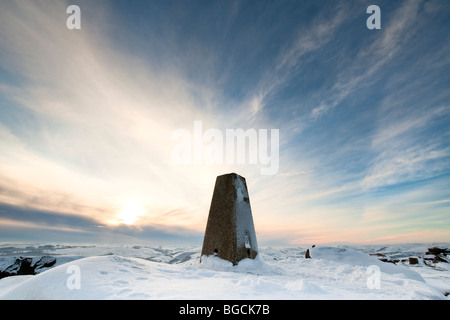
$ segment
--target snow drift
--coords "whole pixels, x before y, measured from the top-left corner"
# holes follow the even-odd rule
[[[114,255],[86,257],[63,264],[33,276],[17,276],[0,279],[0,299],[209,299],[223,300],[228,299],[396,299],[446,299],[443,294],[427,284],[418,273],[401,266],[382,262],[371,256],[349,248],[339,248],[325,247],[311,249],[312,260],[299,257],[276,258],[271,255],[260,255],[254,260],[244,259],[235,267],[229,262],[213,256],[203,257],[201,264],[197,257],[178,264],[150,261],[144,259]],[[374,276],[379,277],[379,287],[372,287],[369,282]],[[380,273],[368,272],[374,268]]]

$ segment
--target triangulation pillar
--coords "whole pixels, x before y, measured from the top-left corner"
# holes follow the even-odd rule
[[[253,259],[257,256],[258,248],[249,199],[248,191],[245,178],[235,173],[222,175],[217,177],[214,190],[206,228],[201,256],[208,255],[213,255],[233,263],[233,265],[237,265],[240,260],[247,258]]]

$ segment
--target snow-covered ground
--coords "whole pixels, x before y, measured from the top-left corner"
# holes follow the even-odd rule
[[[449,299],[442,293],[450,291],[450,270],[448,263],[437,263],[431,267],[421,263],[416,265],[382,262],[369,253],[381,253],[395,257],[424,254],[429,246],[421,245],[378,247],[332,247],[318,246],[309,249],[312,259],[305,259],[305,247],[273,248],[260,246],[260,254],[256,260],[242,260],[237,266],[216,257],[204,257],[200,263],[200,247],[101,246],[53,245],[39,246],[35,245],[1,244],[0,249],[0,267],[11,262],[11,257],[28,256],[53,256],[57,261],[55,265],[35,275],[12,276],[0,279],[0,299],[209,299],[221,300],[230,299],[436,299]]]

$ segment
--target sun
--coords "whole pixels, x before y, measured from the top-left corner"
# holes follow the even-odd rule
[[[146,211],[144,207],[138,200],[134,199],[131,199],[124,202],[120,211],[117,216],[118,220],[119,218],[119,223],[125,224],[128,225],[132,225],[136,223],[140,217],[144,215]]]

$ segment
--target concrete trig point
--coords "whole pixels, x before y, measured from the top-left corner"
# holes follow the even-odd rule
[[[235,173],[222,175],[217,177],[214,190],[206,228],[201,256],[206,255],[214,255],[220,258],[230,261],[236,266],[240,260],[247,258],[253,259],[257,256],[258,250],[256,237],[251,210],[248,192],[245,178]]]

